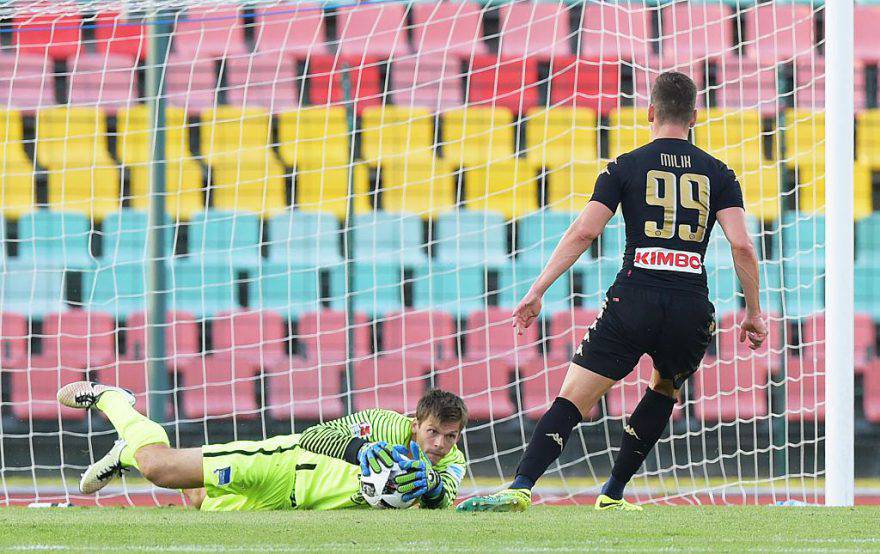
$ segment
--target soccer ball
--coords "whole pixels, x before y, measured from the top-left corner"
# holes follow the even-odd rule
[[[406,473],[400,468],[397,462],[390,468],[384,468],[381,473],[371,472],[369,476],[361,476],[361,493],[368,504],[375,508],[382,509],[407,509],[415,503],[415,499],[406,502],[402,499],[403,494],[398,492],[394,480],[395,476]]]

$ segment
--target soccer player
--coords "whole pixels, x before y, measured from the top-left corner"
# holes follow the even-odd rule
[[[436,389],[429,390],[418,402],[415,417],[411,418],[389,410],[370,409],[312,427],[299,434],[277,436],[261,441],[242,441],[191,448],[171,448],[165,429],[133,409],[135,397],[125,389],[84,381],[67,384],[58,391],[58,401],[68,407],[100,410],[110,421],[121,437],[108,454],[87,468],[80,483],[82,493],[95,493],[131,467],[137,468],[147,480],[159,487],[182,489],[192,506],[205,511],[298,509],[321,510],[367,506],[360,492],[360,477],[393,465],[396,459],[407,472],[394,478],[405,502],[417,498],[422,508],[444,508],[452,505],[465,471],[465,458],[455,445],[468,419],[467,407],[457,395]]]
[[[520,334],[540,315],[542,295],[561,274],[568,270],[597,237],[620,205],[625,219],[626,245],[622,267],[607,294],[597,320],[589,327],[573,358],[558,397],[538,423],[509,488],[496,494],[468,499],[457,508],[463,511],[524,511],[531,503],[531,488],[563,450],[571,432],[612,385],[630,373],[643,353],[651,356],[654,367],[650,385],[624,427],[620,450],[595,505],[597,509],[642,510],[623,499],[624,489],[664,431],[669,420],[681,385],[697,370],[715,328],[714,307],[709,300],[703,259],[714,223],[719,222],[731,246],[736,272],[744,294],[747,309],[739,341],[749,340],[752,350],[761,346],[767,333],[760,306],[757,256],[746,227],[741,188],[733,172],[720,161],[688,142],[689,130],[695,123],[696,86],[690,78],[675,71],[659,75],[652,89],[648,115],[653,141],[616,159],[597,177],[593,197],[563,236],[541,274],[514,312],[514,325]]]

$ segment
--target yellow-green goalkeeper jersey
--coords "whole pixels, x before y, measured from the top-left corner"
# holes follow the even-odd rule
[[[311,452],[343,460],[351,464],[358,465],[357,452],[366,442],[386,441],[389,445],[399,445],[408,446],[412,436],[412,427],[413,419],[393,411],[381,409],[368,409],[309,428],[300,435],[300,447]],[[444,508],[450,506],[454,500],[466,470],[466,462],[464,456],[456,445],[448,453],[432,467],[439,473],[443,486],[443,494],[433,499],[421,499],[422,508]]]

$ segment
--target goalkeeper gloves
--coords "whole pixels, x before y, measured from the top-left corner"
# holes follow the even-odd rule
[[[358,452],[358,458],[363,476],[370,476],[371,472],[381,473],[384,468],[391,468],[394,463],[393,454],[392,450],[385,441],[365,443]]]
[[[419,497],[437,498],[443,491],[442,483],[439,473],[432,468],[432,463],[421,452],[417,442],[411,441],[410,448],[413,458],[411,459],[407,456],[408,452],[404,446],[394,446],[394,459],[405,473],[397,475],[394,480],[398,491],[403,494],[403,501],[408,502]]]

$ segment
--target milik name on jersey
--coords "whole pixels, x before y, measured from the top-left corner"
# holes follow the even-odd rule
[[[670,154],[660,153],[660,163],[665,166],[675,168],[690,168],[692,167],[690,155]]]

